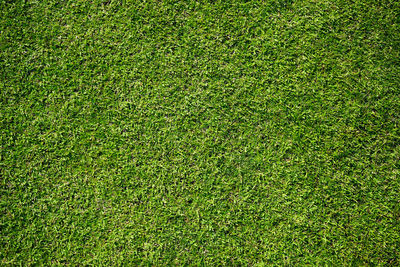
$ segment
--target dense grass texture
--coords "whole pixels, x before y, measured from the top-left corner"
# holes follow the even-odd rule
[[[336,0],[196,1],[35,0],[0,1],[0,176],[1,182],[0,265],[202,265],[206,266],[325,265],[371,265],[394,266],[400,264],[400,1]]]

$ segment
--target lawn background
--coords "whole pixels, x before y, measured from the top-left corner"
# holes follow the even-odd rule
[[[0,264],[91,265],[257,265],[400,265],[400,260],[400,2],[396,1],[289,1],[279,0],[257,1],[0,1],[0,232]]]

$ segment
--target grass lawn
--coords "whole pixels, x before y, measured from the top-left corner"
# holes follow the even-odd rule
[[[0,0],[0,265],[156,265],[252,266],[279,265],[293,266],[314,265],[375,265],[400,266],[400,1],[391,0],[303,0],[230,1],[20,0]]]

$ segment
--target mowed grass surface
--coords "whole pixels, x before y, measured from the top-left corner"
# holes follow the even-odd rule
[[[1,239],[0,264],[140,265],[289,265],[322,264],[345,265],[400,265],[400,3],[396,1],[198,1],[3,1],[0,5],[0,75],[0,115]]]

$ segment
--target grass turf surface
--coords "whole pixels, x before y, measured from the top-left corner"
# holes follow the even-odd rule
[[[0,96],[1,264],[78,264],[111,265],[123,264],[286,265],[323,264],[346,265],[400,265],[400,124],[400,34],[400,4],[396,1],[200,1],[3,1],[0,5],[0,76]]]

